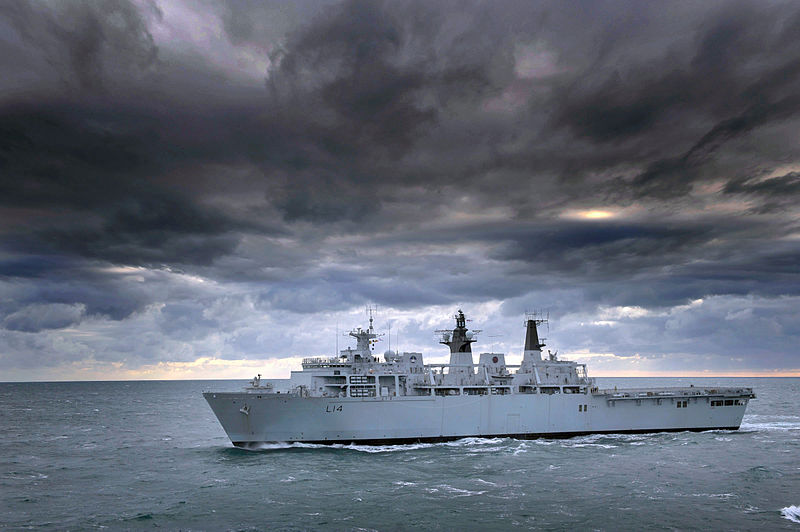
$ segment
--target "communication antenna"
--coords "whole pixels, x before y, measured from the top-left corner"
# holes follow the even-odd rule
[[[391,323],[388,324],[387,345],[387,350],[391,351]]]
[[[527,327],[527,321],[534,321],[537,326],[542,324],[546,325],[547,335],[548,337],[550,332],[549,325],[549,310],[544,310],[544,309],[529,311],[526,308],[525,313],[525,321],[523,325]],[[546,337],[541,337],[538,339],[542,342],[548,339]]]
[[[339,342],[338,323],[338,319],[337,317],[336,324],[335,335],[335,339],[336,347],[335,356],[339,356],[340,352],[339,349]]]
[[[373,324],[374,314],[377,313],[378,308],[377,305],[367,305],[366,308],[366,312],[367,316],[369,319],[369,330],[371,331],[373,328]]]

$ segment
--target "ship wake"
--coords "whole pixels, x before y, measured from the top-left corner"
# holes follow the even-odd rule
[[[796,523],[800,523],[800,507],[793,505],[781,509],[781,513],[784,518]]]
[[[470,448],[474,447],[478,449],[488,445],[496,445],[502,442],[513,440],[506,438],[487,438],[468,437],[457,440],[437,443],[416,443],[385,445],[343,444],[322,444],[295,442],[286,442],[254,443],[236,447],[244,450],[258,452],[279,451],[297,449],[324,449],[347,450],[366,453],[384,453],[413,451],[422,449],[447,447],[464,448]],[[493,446],[491,450],[497,450]]]

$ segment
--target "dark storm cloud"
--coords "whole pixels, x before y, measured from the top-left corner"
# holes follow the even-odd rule
[[[115,340],[112,347],[128,359],[154,360],[170,347],[222,331],[230,335],[223,356],[258,353],[259,334],[241,316],[351,309],[368,301],[403,309],[508,299],[504,313],[540,298],[560,297],[563,313],[578,305],[592,311],[612,305],[666,308],[702,298],[775,298],[799,293],[797,215],[800,107],[800,9],[793,2],[726,2],[650,4],[635,2],[548,3],[510,2],[234,2],[190,4],[112,1],[39,4],[12,2],[0,6],[0,62],[5,74],[0,84],[0,319],[9,349],[58,353],[57,331],[108,322],[136,323],[148,354]],[[233,316],[218,310],[225,292],[236,293]],[[75,339],[63,360],[78,360],[81,343]],[[608,211],[610,218],[584,218],[590,210]]]
[[[6,316],[3,322],[4,328],[12,331],[37,332],[47,329],[59,329],[77,323],[80,319],[84,309],[79,305],[51,304],[33,304]]]
[[[645,56],[623,65],[604,65],[582,73],[559,99],[556,124],[570,127],[579,136],[600,144],[641,144],[640,152],[627,154],[646,166],[633,180],[621,180],[618,185],[639,198],[672,198],[684,196],[691,191],[693,184],[704,179],[701,169],[725,143],[766,124],[795,117],[800,107],[800,100],[795,95],[800,88],[797,31],[800,27],[800,17],[795,9],[786,11],[775,5],[763,13],[753,4],[737,3],[702,13],[691,44],[676,39],[655,58]],[[653,146],[670,155],[652,157]],[[627,40],[622,36],[611,47],[624,46]]]
[[[143,309],[171,293],[178,298],[186,294],[184,287],[170,282],[170,272],[130,269],[119,272],[111,268],[99,268],[94,264],[80,259],[31,257],[26,260],[10,260],[0,264],[0,282],[4,282],[4,297],[0,308],[0,312],[8,316],[30,307],[35,309],[38,302],[56,306],[47,308],[62,309],[70,305],[79,305],[84,311],[77,317],[93,316],[122,320]],[[40,268],[46,262],[47,268]]]
[[[100,91],[111,88],[107,83],[117,76],[127,77],[148,68],[156,61],[159,52],[147,27],[147,17],[159,15],[155,4],[143,3],[138,5],[124,0],[104,0],[93,2],[75,2],[43,4],[12,0],[0,6],[0,14],[14,31],[12,39],[6,41],[6,49],[17,41],[16,51],[25,48],[28,64],[18,65],[16,75],[20,76],[37,71],[40,82],[45,77],[54,76],[69,89]]]
[[[382,201],[391,200],[396,187],[418,183],[431,188],[455,178],[449,172],[431,176],[430,171],[405,168],[404,160],[417,158],[416,149],[438,131],[449,109],[464,106],[467,113],[472,113],[486,95],[499,91],[501,78],[508,82],[513,66],[511,38],[497,33],[498,12],[481,7],[466,17],[452,17],[444,10],[430,6],[379,2],[349,2],[326,12],[313,23],[288,37],[284,52],[277,55],[268,80],[270,122],[277,134],[269,134],[268,142],[281,146],[266,156],[265,164],[273,169],[275,178],[286,180],[277,192],[277,204],[288,221],[301,220],[324,223],[378,216]],[[464,43],[474,43],[480,46],[464,49]]]
[[[722,191],[727,194],[740,195],[755,198],[761,202],[756,211],[760,213],[766,213],[776,210],[788,209],[796,206],[800,196],[800,172],[790,172],[784,175],[762,180],[755,178],[740,178],[729,181]]]

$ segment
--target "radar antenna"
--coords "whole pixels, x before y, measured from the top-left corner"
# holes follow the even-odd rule
[[[451,348],[451,353],[458,352],[471,352],[470,344],[477,340],[476,335],[482,331],[475,329],[470,332],[466,325],[467,320],[462,310],[460,308],[454,316],[457,326],[453,329],[441,329],[434,331],[439,338],[439,343],[447,345]]]

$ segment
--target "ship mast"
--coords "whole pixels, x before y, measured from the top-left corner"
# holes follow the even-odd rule
[[[372,351],[374,344],[384,334],[376,334],[373,325],[375,307],[368,307],[367,312],[369,319],[369,327],[365,330],[360,327],[350,331],[348,335],[356,339],[357,343],[355,349],[347,349],[341,352],[344,356],[348,356],[354,355],[354,361],[373,361]]]
[[[455,316],[456,326],[452,331],[448,330],[438,330],[437,333],[441,335],[440,343],[448,346],[451,352],[450,361],[449,374],[460,374],[469,375],[473,374],[473,361],[471,347],[471,343],[476,341],[474,335],[481,331],[468,332],[466,325],[466,319],[464,314],[460,308]]]

